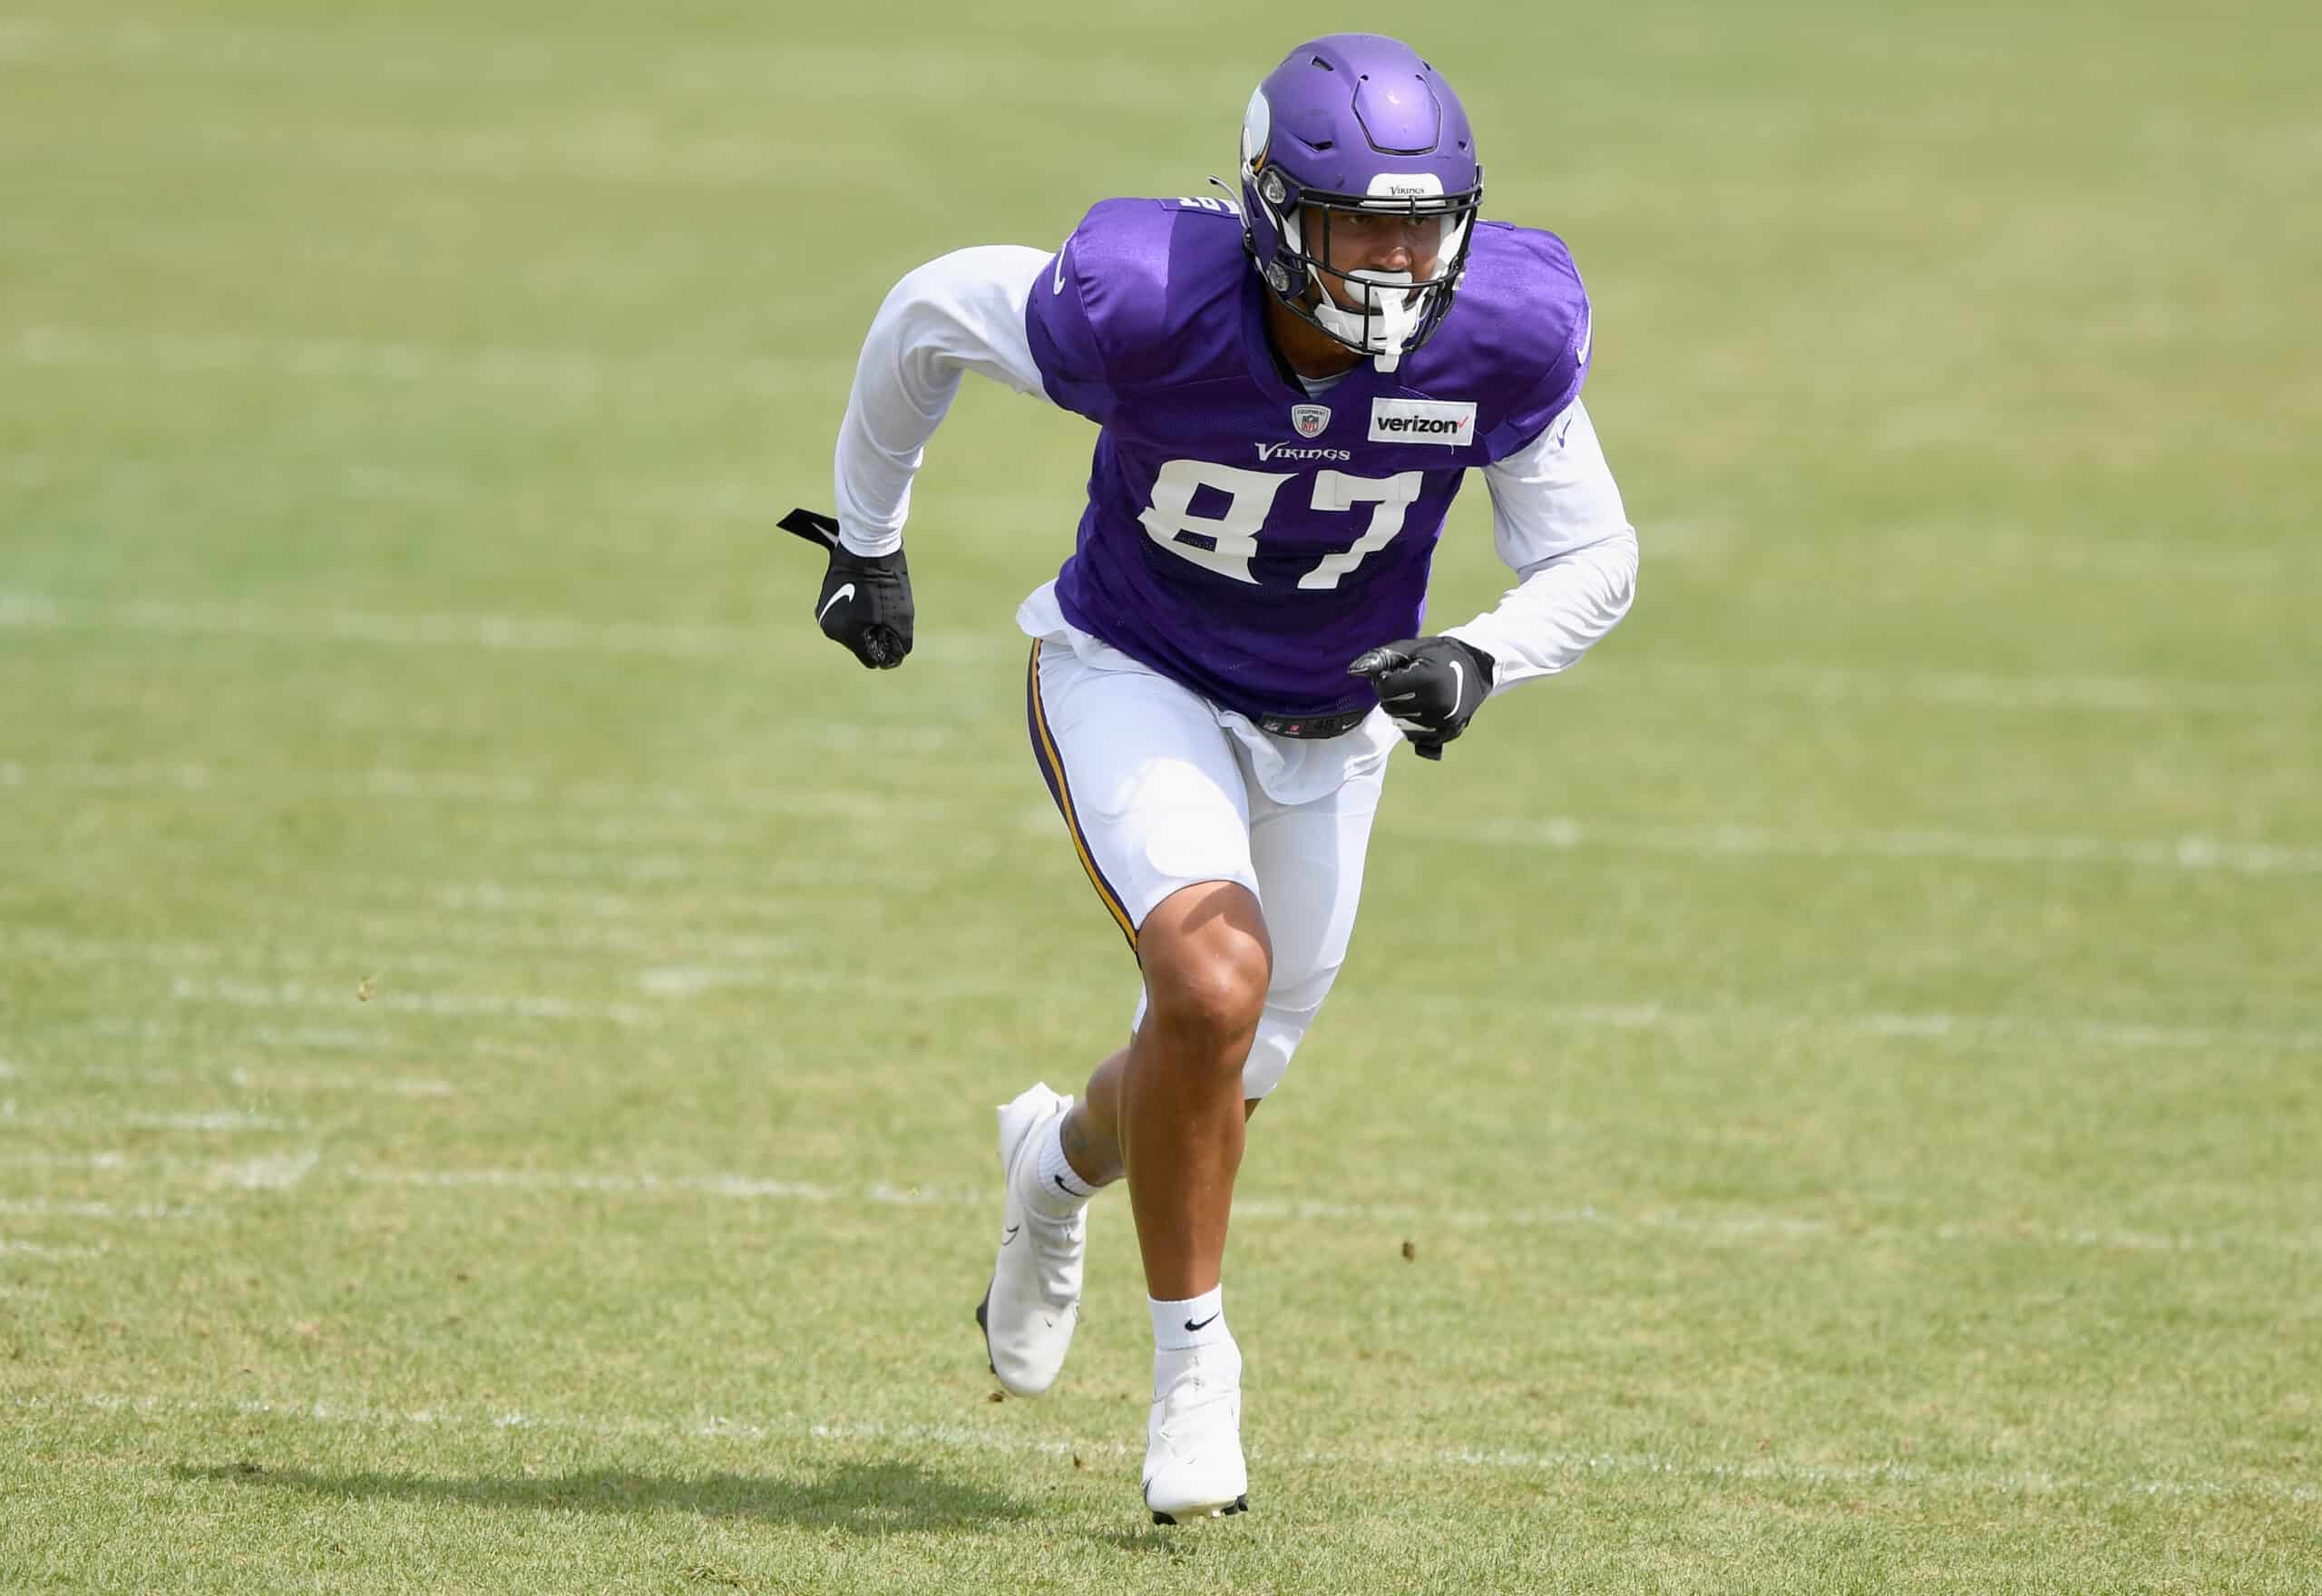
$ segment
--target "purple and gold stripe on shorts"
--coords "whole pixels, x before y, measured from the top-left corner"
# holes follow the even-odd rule
[[[1027,687],[1028,731],[1038,763],[1053,800],[1066,823],[1080,861],[1103,904],[1123,931],[1133,954],[1137,951],[1137,937],[1135,925],[1119,895],[1098,867],[1078,819],[1061,758],[1049,729],[1040,695],[1039,671],[1041,643],[1036,640],[1032,645]]]

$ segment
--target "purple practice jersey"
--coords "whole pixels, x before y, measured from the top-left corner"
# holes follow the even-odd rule
[[[1589,307],[1566,246],[1551,233],[1479,221],[1463,280],[1434,336],[1385,375],[1368,357],[1326,392],[1310,397],[1275,361],[1264,332],[1263,288],[1244,253],[1240,216],[1215,199],[1119,199],[1095,206],[1034,286],[1026,311],[1029,345],[1050,398],[1100,424],[1076,550],[1060,570],[1056,591],[1068,621],[1223,706],[1250,715],[1321,716],[1367,707],[1376,697],[1346,667],[1370,647],[1420,634],[1432,552],[1464,472],[1521,450],[1579,395],[1588,361]]]

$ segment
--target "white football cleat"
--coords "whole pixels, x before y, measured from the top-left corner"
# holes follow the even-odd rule
[[[1187,1518],[1226,1516],[1248,1511],[1247,1469],[1240,1441],[1242,1359],[1235,1343],[1156,1353],[1156,1395],[1148,1423],[1148,1447],[1143,1475],[1143,1497],[1156,1524],[1173,1524]]]
[[[1039,1150],[1049,1124],[1070,1108],[1073,1103],[1039,1083],[999,1110],[999,1149],[1004,1188],[1003,1224],[991,1281],[975,1316],[986,1337],[989,1364],[1005,1392],[1021,1397],[1037,1397],[1051,1387],[1061,1369],[1077,1325],[1082,1285],[1087,1225],[1085,1206],[1068,1221],[1053,1219],[1027,1199],[1039,1176]]]

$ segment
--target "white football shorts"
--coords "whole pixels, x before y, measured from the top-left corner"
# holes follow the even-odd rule
[[[1273,979],[1243,1079],[1245,1098],[1263,1098],[1280,1081],[1344,961],[1355,918],[1369,836],[1396,732],[1381,711],[1338,739],[1303,741],[1276,737],[1062,621],[1046,587],[1027,600],[1018,622],[1033,638],[1027,686],[1027,723],[1036,758],[1091,884],[1134,950],[1144,917],[1178,889],[1206,881],[1234,881],[1254,892],[1264,916],[1273,952]]]

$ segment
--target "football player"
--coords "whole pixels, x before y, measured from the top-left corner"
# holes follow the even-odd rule
[[[1262,81],[1244,114],[1235,195],[1104,200],[1050,253],[1010,246],[966,248],[912,271],[887,297],[868,333],[836,444],[836,520],[798,512],[785,524],[829,545],[817,621],[868,667],[896,667],[911,650],[913,617],[902,540],[913,475],[966,371],[1078,412],[1099,426],[1076,550],[1017,612],[1029,641],[1025,713],[1033,755],[1094,890],[1139,962],[1143,988],[1127,1046],[1098,1063],[1077,1100],[1037,1084],[998,1111],[1003,1220],[990,1283],[976,1314],[1000,1385],[1034,1397],[1058,1379],[1078,1320],[1089,1200],[1126,1176],[1156,1345],[1143,1494],[1157,1523],[1244,1511],[1249,1490],[1240,1436],[1241,1355],[1222,1300],[1221,1266],[1246,1117],[1281,1080],[1345,959],[1381,783],[1399,739],[1437,759],[1492,696],[1572,667],[1629,608],[1638,548],[1580,395],[1592,349],[1589,305],[1566,245],[1552,234],[1479,219],[1483,170],[1466,112],[1447,81],[1403,43],[1341,34],[1298,45]],[[1422,624],[1429,561],[1449,504],[1470,470],[1490,493],[1498,552],[1519,579],[1489,613],[1432,634]]]

